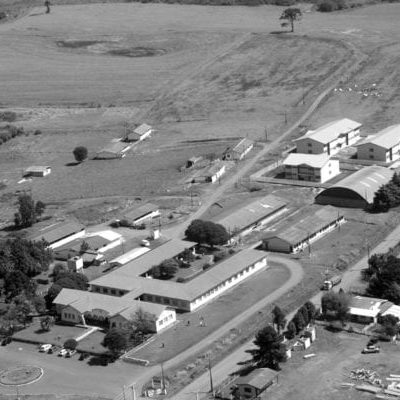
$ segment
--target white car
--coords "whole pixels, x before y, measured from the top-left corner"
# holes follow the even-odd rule
[[[47,352],[51,347],[52,349],[52,344],[43,344],[39,346],[39,352]]]
[[[151,245],[149,240],[145,239],[144,238],[141,242],[141,245],[145,247],[150,247],[150,245]]]
[[[61,357],[62,357],[66,355],[68,351],[65,349],[63,348],[59,351],[58,356]]]

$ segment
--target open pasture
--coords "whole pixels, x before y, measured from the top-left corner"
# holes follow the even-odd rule
[[[51,201],[117,196],[155,195],[182,192],[180,167],[191,155],[219,154],[236,138],[244,136],[260,141],[277,136],[284,129],[285,113],[289,123],[297,119],[321,91],[326,88],[332,75],[345,63],[351,64],[356,58],[353,48],[360,48],[374,64],[364,63],[358,79],[367,81],[380,79],[391,92],[385,97],[346,103],[338,96],[332,96],[308,123],[315,126],[330,119],[345,116],[357,119],[384,112],[393,118],[397,99],[395,91],[398,73],[396,67],[389,73],[390,66],[398,65],[395,41],[399,34],[396,22],[400,7],[394,4],[369,7],[359,10],[327,15],[310,12],[305,13],[294,34],[279,33],[280,7],[218,7],[120,3],[62,6],[54,6],[50,15],[45,15],[40,7],[12,23],[0,25],[0,49],[2,56],[0,67],[0,106],[17,110],[20,116],[17,123],[29,129],[40,129],[44,134],[16,138],[0,147],[0,179],[5,179],[9,189],[31,190],[35,197]],[[72,151],[77,144],[87,146],[91,157],[111,140],[124,135],[124,123],[145,122],[153,125],[157,130],[150,139],[134,148],[125,159],[105,161],[90,160],[74,167]],[[52,167],[52,175],[19,185],[15,184],[28,165],[48,165]]]

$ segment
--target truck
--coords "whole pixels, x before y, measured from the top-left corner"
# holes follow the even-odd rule
[[[333,277],[324,281],[323,285],[322,290],[330,290],[335,286],[341,283],[342,279],[341,276],[337,276]]]

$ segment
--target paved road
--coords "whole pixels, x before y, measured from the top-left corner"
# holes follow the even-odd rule
[[[218,385],[232,373],[238,369],[238,363],[249,359],[249,354],[245,351],[253,347],[253,339],[247,342],[219,363],[212,368],[212,373],[214,385]],[[210,387],[209,376],[207,372],[187,386],[172,399],[176,400],[186,400],[193,399],[198,391],[200,400],[208,396],[206,393]],[[337,287],[336,291],[342,288],[348,290],[361,282],[361,276],[360,271],[367,266],[367,256],[365,256],[353,265],[352,265],[348,271],[344,273],[341,285]],[[382,253],[388,251],[388,249],[395,246],[400,240],[400,225],[383,239],[382,242],[372,249],[369,254]],[[315,304],[320,305],[322,294],[325,292],[320,292],[310,299]],[[287,316],[288,321],[294,316],[295,310]]]

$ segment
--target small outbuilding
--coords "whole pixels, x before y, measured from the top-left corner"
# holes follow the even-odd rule
[[[136,208],[129,210],[122,215],[120,219],[124,219],[128,221],[133,225],[137,225],[156,217],[160,216],[159,206],[152,203],[147,203]]]
[[[38,177],[43,177],[50,174],[51,172],[51,167],[49,166],[31,166],[25,170],[24,176],[29,177],[29,176]]]
[[[364,208],[373,203],[373,201],[375,194],[381,186],[388,183],[391,179],[393,175],[393,170],[379,166],[369,166],[361,169],[348,176],[330,187],[324,190],[316,196],[315,201],[318,204],[326,205],[327,204],[339,207]]]
[[[118,142],[112,142],[107,146],[101,150],[97,153],[95,158],[98,159],[116,159],[125,157],[127,152],[131,149],[131,145],[121,141],[116,141]]]
[[[137,141],[141,141],[150,136],[153,131],[153,128],[149,125],[148,125],[144,123],[135,128],[128,136],[128,140]]]
[[[254,146],[254,142],[253,141],[246,138],[241,138],[237,144],[231,147],[229,147],[224,151],[222,159],[225,160],[234,161],[238,161],[243,159],[247,153],[251,151]]]
[[[240,377],[234,382],[237,388],[235,392],[235,399],[254,399],[258,397],[267,389],[274,384],[278,382],[278,372],[269,368],[258,368],[249,373],[247,376]]]
[[[368,324],[373,323],[377,323],[378,317],[382,312],[383,306],[385,310],[387,308],[394,304],[384,299],[366,297],[362,296],[353,296],[350,301],[349,311],[348,311],[351,320],[360,323]]]

